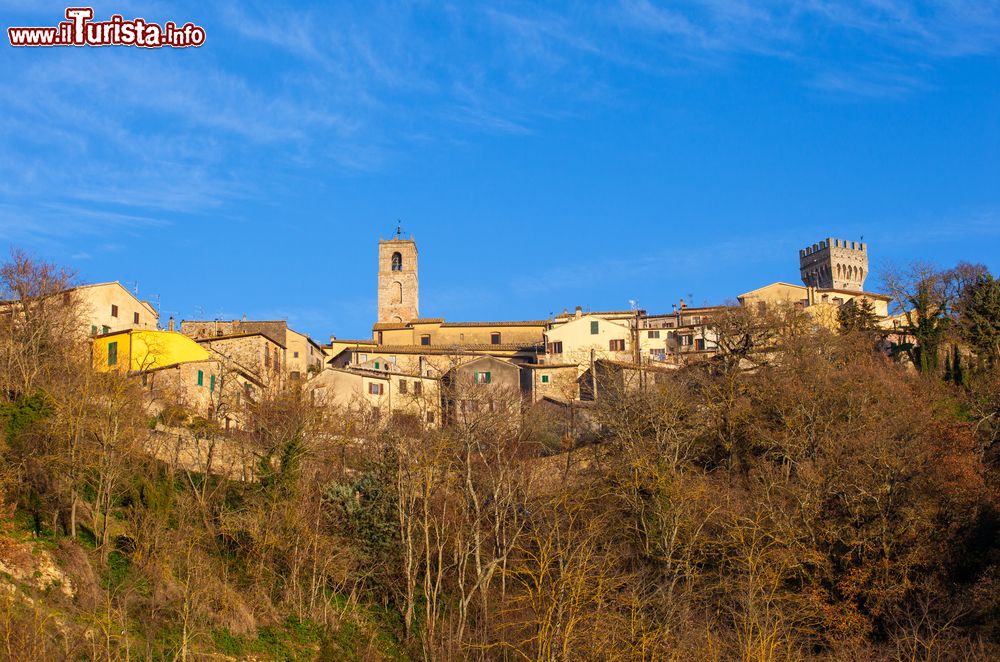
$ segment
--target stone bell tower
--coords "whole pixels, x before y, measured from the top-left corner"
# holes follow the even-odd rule
[[[800,259],[800,272],[803,283],[808,286],[825,289],[838,289],[863,292],[864,281],[868,274],[868,256],[866,244],[858,242],[829,238],[799,251]]]
[[[414,239],[401,239],[401,230],[398,226],[394,239],[379,241],[378,302],[378,323],[403,323],[419,317],[418,308],[418,294],[417,249]]]

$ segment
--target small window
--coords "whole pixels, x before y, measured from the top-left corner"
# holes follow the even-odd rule
[[[413,383],[414,389],[414,394],[418,396],[422,394],[422,382],[418,381],[414,381],[414,385]]]
[[[367,354],[361,353],[363,354],[359,354],[358,358],[358,362],[361,363],[367,362],[368,358]]]
[[[137,325],[140,323],[140,316],[138,312],[134,312],[133,317],[133,323]]]
[[[406,394],[407,392],[407,381],[401,379],[399,382],[399,393],[402,394]]]
[[[203,371],[198,369],[197,374],[197,385],[199,386],[203,386]]]
[[[299,353],[298,351],[294,351],[293,354],[293,358],[299,358]]]
[[[143,372],[141,379],[141,383],[144,387],[148,385],[148,375],[144,373]]]
[[[547,344],[547,352],[553,354],[561,354],[563,350],[561,341],[556,341]]]
[[[69,305],[71,301],[71,295],[69,292],[65,292],[64,294],[63,292],[63,304],[65,305]]]
[[[487,371],[488,372],[475,372],[474,375],[475,379],[475,383],[480,384],[489,384],[491,380],[491,373]]]
[[[379,396],[383,394],[383,384],[377,383],[369,383],[369,393],[373,395],[377,395]]]
[[[625,351],[625,339],[613,339],[609,341],[609,347],[610,351]]]
[[[590,322],[590,333],[593,334],[598,334],[599,332],[599,322],[595,320]]]
[[[214,392],[216,383],[216,377],[214,374],[210,375],[210,392]]]
[[[394,252],[391,258],[391,271],[402,271],[402,257],[400,252]]]
[[[300,372],[298,371],[291,371],[289,375],[290,379],[295,380],[301,379],[300,378]]]
[[[117,364],[117,351],[118,349],[117,342],[110,342],[108,345],[108,366],[113,366]]]
[[[111,316],[117,318],[118,316],[118,306],[114,304],[112,304],[111,309]]]
[[[430,345],[431,344],[430,339],[430,335],[422,335],[420,338],[420,344],[426,346]]]
[[[427,422],[430,423],[434,423],[435,419],[434,412],[427,412],[426,417]]]
[[[660,336],[660,332],[657,330],[650,330],[652,331],[648,331],[648,338],[653,339],[658,339]]]
[[[501,344],[501,333],[497,332],[493,332],[490,337],[492,345],[497,345]]]
[[[705,339],[701,338],[697,338],[695,343],[696,349],[699,351],[704,351],[705,349]]]
[[[91,335],[93,336],[97,335],[97,326],[95,325],[91,325]]]
[[[376,370],[380,369],[380,365],[381,365],[379,361],[375,361],[374,366],[374,367]]]
[[[102,334],[106,334],[110,332],[110,327],[107,325],[102,325]]]
[[[680,337],[682,346],[692,346],[693,337],[692,335],[682,335]]]
[[[550,383],[549,382],[549,375],[542,375],[541,378],[541,383],[546,384]]]

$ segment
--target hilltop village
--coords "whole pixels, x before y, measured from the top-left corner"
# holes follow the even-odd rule
[[[331,339],[325,344],[274,320],[168,320],[164,328],[154,307],[117,282],[80,286],[62,295],[75,298],[85,316],[84,328],[92,338],[93,364],[98,371],[124,371],[141,381],[155,410],[178,406],[230,429],[243,426],[242,405],[259,391],[297,385],[306,389],[314,406],[344,408],[376,424],[404,420],[432,428],[472,407],[499,407],[502,401],[555,408],[584,407],[600,398],[603,389],[641,383],[691,362],[709,360],[720,351],[716,319],[729,309],[725,306],[693,307],[681,300],[668,311],[625,310],[601,311],[567,310],[549,319],[457,322],[421,315],[419,301],[418,251],[414,239],[397,236],[378,242],[378,311],[370,339]],[[889,297],[863,289],[868,272],[868,247],[862,243],[829,238],[798,251],[801,285],[778,281],[737,295],[738,306],[756,311],[785,305],[803,310],[815,324],[835,328],[841,308],[863,306],[874,313],[882,325],[890,328]]]

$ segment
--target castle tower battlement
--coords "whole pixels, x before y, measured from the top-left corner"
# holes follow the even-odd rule
[[[800,272],[803,283],[808,286],[827,289],[840,289],[854,291],[863,291],[865,278],[868,274],[868,257],[867,248],[864,243],[831,238],[827,239],[799,251]]]
[[[378,323],[404,323],[419,317],[419,306],[417,260],[418,254],[414,239],[400,239],[398,231],[395,239],[379,240],[378,301]]]

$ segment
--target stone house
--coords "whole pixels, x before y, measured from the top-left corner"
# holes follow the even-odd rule
[[[327,368],[308,383],[307,387],[314,405],[318,407],[332,407],[361,417],[375,424],[383,425],[393,421],[407,420],[418,422],[424,426],[435,427],[441,424],[441,393],[440,380],[432,377],[410,375],[358,368]]]

